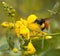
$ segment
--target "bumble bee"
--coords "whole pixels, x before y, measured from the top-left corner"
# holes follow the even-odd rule
[[[49,21],[45,18],[43,19],[36,19],[35,22],[36,23],[40,25],[42,31],[45,29],[49,30],[48,29],[50,28]]]

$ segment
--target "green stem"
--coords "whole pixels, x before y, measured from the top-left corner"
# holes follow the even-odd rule
[[[54,35],[60,35],[60,33],[47,34],[47,35],[44,35],[44,36],[54,36]],[[40,35],[35,35],[30,37],[36,37],[37,36],[37,37],[40,37]],[[42,36],[43,36],[43,35]]]
[[[23,44],[22,40],[23,42],[22,35],[19,39],[20,45],[21,51],[22,49]]]
[[[12,18],[12,21],[15,25],[15,21],[14,17],[10,17]]]
[[[45,36],[49,36],[60,35],[60,33],[53,33],[53,34],[41,35],[37,35],[31,36],[29,37],[38,37],[39,38],[41,36],[41,37]],[[36,38],[32,38],[30,39],[34,39]]]
[[[44,47],[44,35],[42,38],[42,50]]]
[[[53,34],[48,34],[49,36],[60,35],[60,33],[55,33]]]

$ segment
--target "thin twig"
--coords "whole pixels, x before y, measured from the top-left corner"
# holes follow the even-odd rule
[[[52,34],[41,35],[37,35],[31,36],[29,37],[38,37],[39,38],[41,36],[41,37],[45,36],[49,36],[60,35],[60,33],[54,33]],[[30,39],[34,39],[36,38],[32,38]]]

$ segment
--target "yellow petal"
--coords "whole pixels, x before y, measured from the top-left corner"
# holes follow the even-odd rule
[[[20,20],[22,23],[23,24],[26,26],[27,26],[27,21],[25,19],[21,18],[20,19]]]
[[[34,23],[30,24],[29,23],[28,28],[31,30],[36,31],[40,31],[40,28],[38,24]]]
[[[30,39],[30,33],[28,28],[23,28],[21,29],[20,30],[20,34],[21,34],[27,38],[25,39]]]
[[[25,39],[29,39],[30,37],[29,29],[20,21],[17,21],[15,24],[15,31],[18,36],[23,35],[25,37],[27,38]]]
[[[27,49],[28,47],[28,51],[26,51],[30,54],[34,54],[36,51],[36,50],[33,45],[31,41],[28,43]]]
[[[28,15],[27,22],[29,23],[33,23],[37,18],[37,16],[33,14],[29,16]]]

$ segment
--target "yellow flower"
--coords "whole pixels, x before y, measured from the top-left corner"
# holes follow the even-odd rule
[[[8,23],[9,22],[4,22],[0,25],[3,25],[1,26],[7,28],[9,26]]]
[[[18,52],[18,49],[17,48],[13,48],[13,52],[16,53]]]
[[[20,22],[24,25],[31,30],[35,31],[39,31],[40,29],[39,25],[36,23],[33,22],[37,19],[37,16],[33,14],[27,17],[29,18],[26,19],[20,18]]]
[[[25,53],[28,54],[33,54],[37,51],[36,50],[33,45],[31,41],[28,43],[27,50]]]
[[[33,23],[37,18],[37,16],[33,14],[29,16],[28,15],[27,22],[29,23]]]
[[[17,21],[15,24],[15,31],[18,37],[21,35],[23,35],[23,36],[27,38],[25,39],[29,39],[30,37],[29,29],[23,24],[22,23],[21,21]]]

